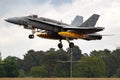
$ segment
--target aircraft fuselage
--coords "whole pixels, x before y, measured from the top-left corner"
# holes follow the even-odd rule
[[[95,33],[101,31],[105,28],[101,27],[95,27],[95,25],[99,17],[99,15],[95,14],[94,14],[84,22],[83,21],[83,17],[77,16],[71,24],[71,25],[58,21],[46,18],[40,17],[38,19],[37,15],[27,16],[21,17],[17,17],[6,19],[6,21],[11,23],[19,25],[23,25],[25,29],[29,29],[32,30],[32,34],[30,35],[29,36],[30,39],[34,38],[34,36],[35,32],[40,32],[37,36],[42,38],[49,39],[60,40],[60,44],[58,44],[59,48],[62,48],[62,45],[61,40],[66,40],[70,43],[69,39],[70,40],[76,39],[93,40],[100,40],[102,39],[102,35],[98,34]],[[72,46],[75,44],[71,43],[70,46]],[[40,31],[38,31],[39,28]],[[34,30],[36,30],[37,28],[37,31]],[[42,33],[41,31],[42,29]]]

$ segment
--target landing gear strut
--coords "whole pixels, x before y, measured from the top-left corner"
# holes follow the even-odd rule
[[[65,39],[68,41],[70,49],[71,48],[75,47],[74,46],[74,43],[69,41],[69,39],[67,38]],[[60,43],[58,44],[58,48],[60,48],[60,50],[63,46],[61,39],[60,41],[59,39]]]
[[[63,48],[63,44],[59,43],[58,46],[61,50],[62,46]]]
[[[32,35],[31,33],[28,37],[30,38],[28,39],[33,39],[34,38],[35,30],[36,29],[32,29]]]
[[[67,38],[65,39],[68,41],[70,49],[71,48],[75,47],[74,46],[74,43],[73,42],[69,42],[71,41]]]
[[[60,41],[59,39],[60,43],[58,44],[58,48],[60,48],[60,50],[63,46],[61,39]]]

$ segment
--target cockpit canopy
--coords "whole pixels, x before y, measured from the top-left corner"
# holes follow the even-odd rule
[[[38,15],[36,15],[32,14],[34,15],[30,15],[27,17],[38,18]]]

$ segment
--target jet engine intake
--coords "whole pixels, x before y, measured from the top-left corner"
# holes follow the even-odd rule
[[[33,27],[30,25],[26,25],[25,27],[24,25],[24,29],[31,29],[32,31]]]

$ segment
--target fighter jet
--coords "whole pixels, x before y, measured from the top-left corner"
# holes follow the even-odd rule
[[[99,15],[97,14],[93,14],[92,16],[88,18],[84,23],[83,21],[83,17],[78,15],[77,15],[71,23],[72,24],[67,24],[60,21],[55,20],[43,17],[39,17],[36,15],[32,15],[20,17],[17,17],[5,19],[5,21],[9,22],[14,24],[21,25],[26,29],[30,29],[32,32],[33,33],[28,36],[31,40],[32,39],[34,38],[34,34],[37,32],[38,33],[37,36],[43,38],[48,39],[59,40],[60,43],[58,45],[59,48],[62,48],[63,47],[62,40],[67,40],[69,44],[69,47],[72,48],[74,47],[74,43],[72,42],[71,41],[71,40],[78,39],[89,40],[87,41],[94,40],[100,40],[102,39],[102,35],[98,34],[97,32],[104,30],[104,27],[95,27],[97,21],[99,17]]]

